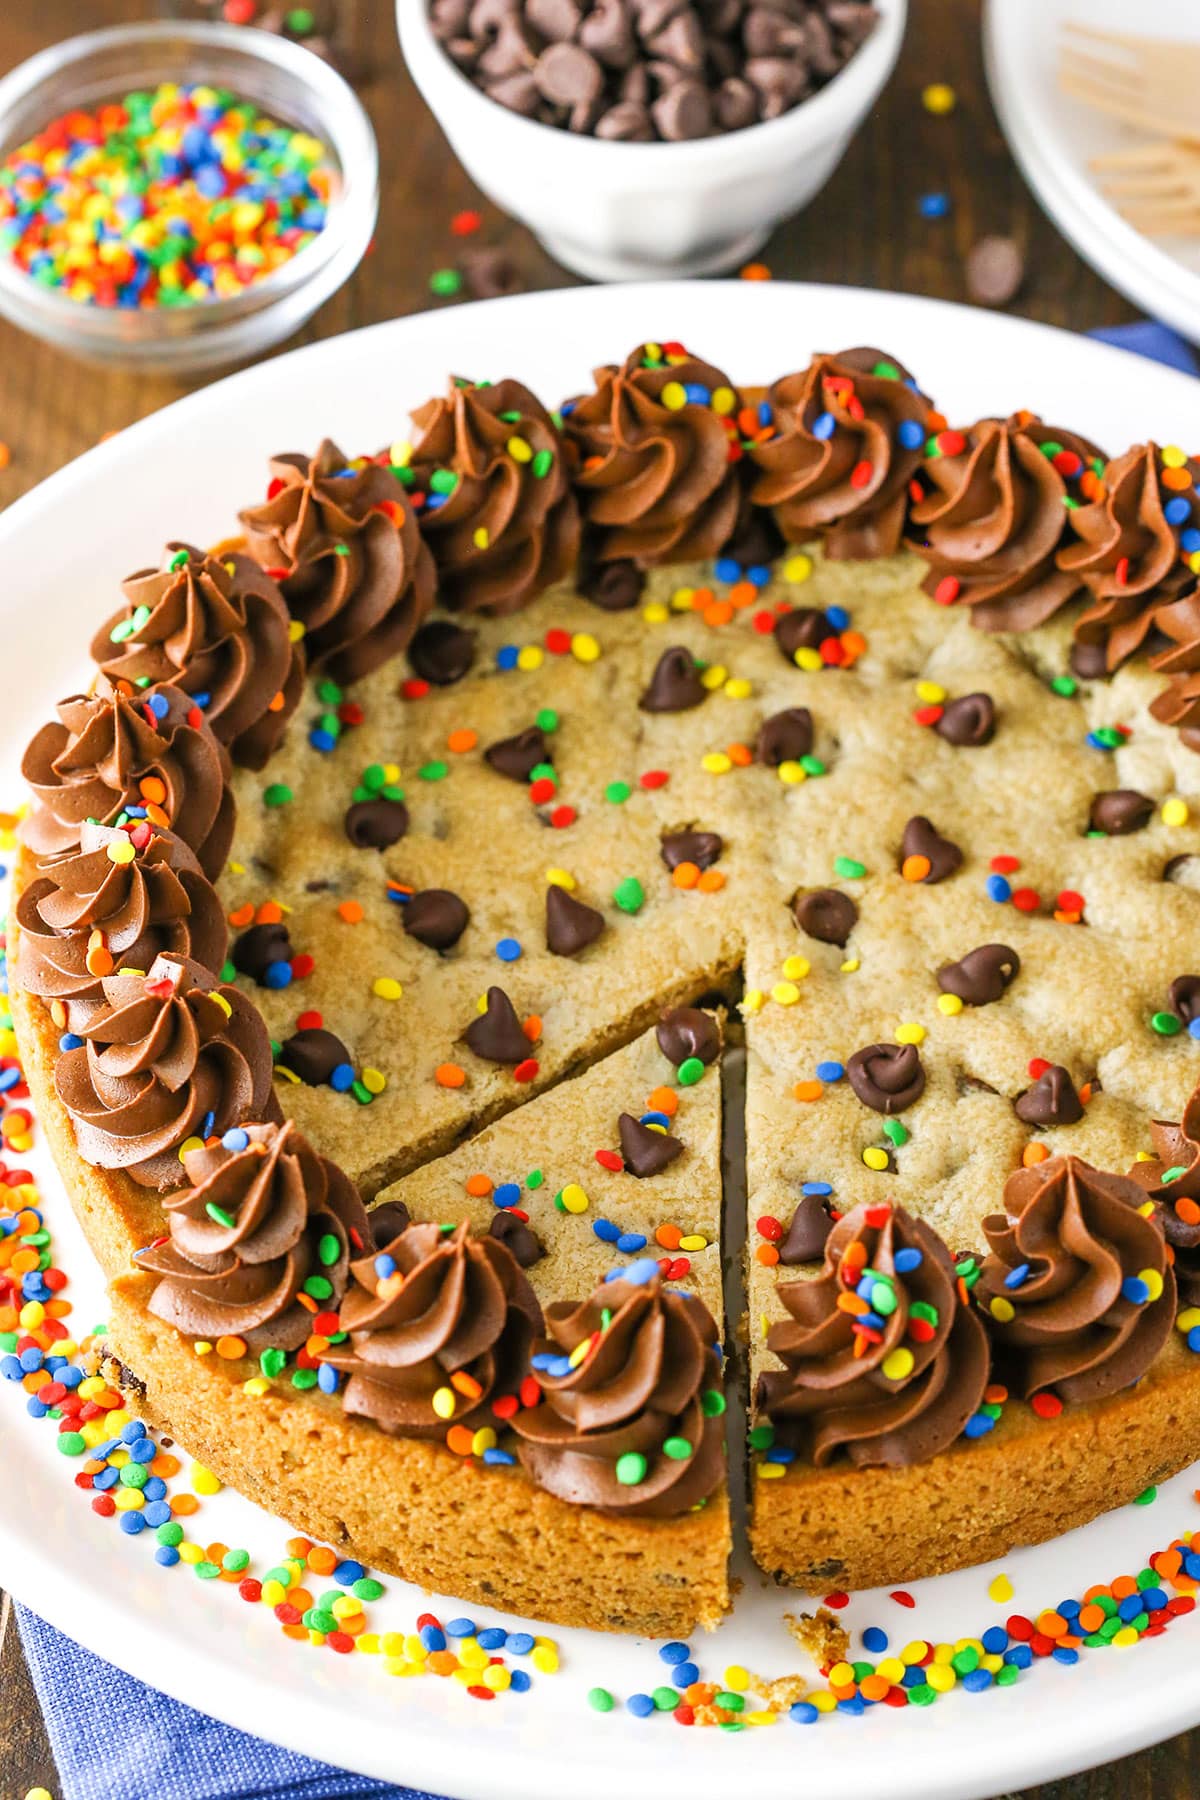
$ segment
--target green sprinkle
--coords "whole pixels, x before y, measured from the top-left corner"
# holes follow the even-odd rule
[[[250,1562],[250,1556],[248,1550],[241,1548],[229,1549],[222,1559],[221,1568],[228,1572],[240,1573],[248,1567]]]
[[[335,1234],[329,1233],[322,1236],[318,1243],[318,1257],[323,1266],[330,1267],[337,1263],[341,1254],[341,1242]]]
[[[1006,1664],[996,1672],[994,1679],[997,1686],[1006,1687],[1014,1684],[1018,1678],[1019,1672],[1016,1666]]]
[[[259,1360],[260,1371],[265,1376],[272,1379],[281,1374],[286,1365],[287,1358],[284,1351],[275,1347],[268,1347],[261,1352]]]
[[[715,1697],[714,1704],[724,1710],[739,1713],[744,1710],[745,1704],[744,1696],[730,1691],[721,1691]]]
[[[749,1433],[749,1443],[751,1448],[755,1450],[764,1450],[773,1446],[775,1435],[773,1426],[769,1422],[753,1426]]]
[[[300,1368],[294,1371],[291,1377],[291,1384],[297,1391],[309,1391],[316,1386],[318,1378],[317,1370]]]
[[[544,449],[536,453],[531,464],[532,473],[535,478],[542,479],[549,474],[554,462],[554,456],[552,451]]]
[[[551,708],[543,708],[538,711],[535,722],[540,730],[545,734],[553,734],[558,728],[560,721],[558,712]]]
[[[183,1527],[176,1521],[171,1520],[158,1527],[156,1531],[156,1539],[159,1544],[166,1547],[176,1547],[183,1541],[184,1535]]]
[[[639,1485],[645,1478],[648,1466],[646,1458],[640,1453],[631,1451],[622,1455],[615,1464],[615,1476],[619,1484],[629,1486]]]
[[[315,1300],[322,1301],[331,1299],[333,1294],[332,1284],[324,1276],[311,1276],[304,1282],[302,1291]]]
[[[384,1588],[382,1583],[372,1577],[364,1576],[353,1583],[350,1591],[356,1597],[364,1601],[376,1601],[384,1594]]]
[[[429,278],[429,288],[434,294],[444,297],[452,297],[458,294],[462,288],[463,278],[458,270],[450,268],[436,270]]]
[[[339,684],[326,677],[321,679],[316,685],[316,696],[323,706],[338,706],[344,698],[343,690]]]
[[[602,1713],[612,1712],[615,1703],[614,1697],[610,1691],[602,1687],[592,1687],[588,1694],[588,1704],[592,1709]]]
[[[290,803],[294,797],[291,787],[283,783],[271,783],[263,790],[263,802],[269,808],[280,808]]]
[[[886,379],[897,380],[901,379],[901,373],[899,367],[891,361],[884,359],[873,365],[872,372],[874,376]]]
[[[677,1072],[677,1079],[681,1086],[691,1086],[699,1082],[703,1075],[705,1066],[701,1059],[695,1056],[689,1056],[679,1066]]]
[[[930,1303],[922,1301],[914,1301],[910,1306],[910,1316],[924,1320],[935,1328],[939,1321],[939,1313],[937,1308]]]
[[[1157,1486],[1150,1485],[1134,1499],[1133,1504],[1139,1506],[1149,1505],[1156,1500],[1158,1492]]]
[[[723,1415],[726,1410],[726,1402],[724,1394],[719,1390],[705,1390],[701,1396],[701,1406],[705,1417],[715,1417]]]
[[[645,895],[641,883],[634,877],[628,877],[619,882],[612,896],[614,904],[621,910],[630,914],[636,914],[645,903]]]
[[[115,644],[120,644],[134,635],[135,628],[132,618],[121,622],[112,629],[109,635],[110,641]]]
[[[857,859],[842,855],[838,855],[834,861],[834,872],[836,876],[845,879],[862,879],[867,873],[866,865]]]
[[[59,1435],[56,1440],[58,1451],[63,1455],[73,1457],[83,1454],[87,1446],[83,1437],[79,1432],[70,1431]]]
[[[804,755],[799,760],[800,766],[808,776],[813,777],[824,775],[827,771],[827,765],[819,758],[813,755]]]
[[[553,764],[548,761],[534,765],[529,774],[528,778],[531,783],[540,780],[549,780],[557,786],[558,776]]]
[[[1098,743],[1109,749],[1116,749],[1122,746],[1125,740],[1122,734],[1113,727],[1099,727],[1092,734]]]
[[[656,1709],[662,1712],[672,1712],[680,1704],[680,1694],[678,1689],[661,1685],[653,1690],[651,1696]]]
[[[435,469],[429,479],[429,487],[431,491],[440,495],[452,495],[458,484],[458,477],[454,471],[447,469]]]
[[[138,1490],[144,1487],[149,1478],[149,1472],[145,1465],[133,1463],[129,1463],[119,1471],[119,1485]]]
[[[925,1682],[907,1690],[909,1703],[921,1706],[926,1706],[934,1704],[937,1698],[936,1690]]]
[[[219,1565],[207,1560],[203,1560],[193,1565],[193,1573],[198,1579],[207,1581],[217,1579],[221,1573]]]
[[[539,1189],[543,1184],[545,1179],[544,1172],[540,1169],[536,1169],[529,1172],[525,1181],[525,1186],[531,1190]]]
[[[883,1121],[882,1128],[884,1134],[894,1146],[900,1147],[909,1140],[909,1131],[899,1119],[890,1118]]]
[[[687,1439],[676,1436],[665,1440],[662,1447],[663,1454],[671,1460],[681,1461],[689,1459],[693,1453],[693,1447]]]
[[[1161,1183],[1166,1184],[1181,1177],[1186,1171],[1185,1165],[1175,1165],[1161,1174],[1160,1179]]]
[[[344,543],[338,543],[333,546],[334,554],[343,557],[349,557],[350,553],[349,546]]]
[[[606,800],[614,804],[622,804],[629,798],[632,791],[629,783],[623,780],[615,780],[607,784],[605,791]]]
[[[1181,1020],[1173,1013],[1162,1010],[1152,1015],[1150,1022],[1151,1027],[1157,1034],[1167,1037],[1177,1035],[1182,1029]]]
[[[448,764],[441,760],[435,760],[421,766],[418,771],[419,778],[428,781],[439,781],[445,778],[448,773]]]
[[[181,549],[171,558],[168,566],[170,571],[175,571],[183,567],[188,563],[189,555],[187,549]]]
[[[1068,675],[1061,675],[1052,679],[1049,685],[1053,692],[1062,697],[1073,697],[1078,691],[1078,682],[1072,677]]]
[[[236,1223],[235,1217],[218,1204],[209,1200],[205,1205],[205,1210],[208,1216],[217,1224],[227,1230],[234,1228]]]

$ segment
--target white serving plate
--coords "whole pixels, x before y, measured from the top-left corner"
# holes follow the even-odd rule
[[[562,1647],[562,1672],[485,1707],[448,1681],[389,1679],[374,1657],[343,1657],[283,1640],[267,1608],[246,1606],[232,1588],[154,1566],[152,1534],[132,1540],[93,1514],[54,1445],[53,1425],[28,1419],[18,1390],[0,1384],[0,1456],[6,1499],[0,1514],[0,1582],[66,1632],[135,1675],[233,1724],[318,1758],[462,1800],[610,1800],[614,1792],[669,1800],[724,1800],[737,1788],[792,1799],[880,1791],[897,1800],[964,1800],[1022,1787],[1125,1754],[1200,1721],[1200,1616],[1179,1619],[1165,1636],[1127,1651],[1084,1652],[1077,1668],[1041,1663],[1008,1690],[951,1694],[926,1711],[873,1708],[864,1716],[728,1734],[589,1710],[586,1690],[649,1691],[666,1675],[652,1645],[634,1639],[549,1628]],[[0,517],[0,607],[8,648],[0,670],[7,805],[18,799],[17,755],[29,730],[87,676],[85,644],[127,570],[150,563],[167,537],[209,542],[229,533],[237,506],[260,494],[268,455],[333,434],[351,454],[404,435],[407,409],[440,387],[448,371],[523,377],[551,404],[585,386],[591,364],[619,357],[645,337],[678,338],[749,384],[804,364],[813,351],[873,342],[906,361],[954,421],[1028,405],[1118,451],[1141,436],[1187,441],[1196,418],[1195,382],[1120,351],[1025,322],[923,300],[835,288],[729,282],[551,293],[439,311],[315,345],[212,386],[87,453]],[[916,1585],[913,1611],[880,1594],[857,1595],[844,1617],[854,1631],[880,1623],[899,1644],[977,1635],[1015,1610],[1029,1614],[1144,1564],[1149,1554],[1200,1523],[1195,1469],[1163,1487],[1154,1506],[1126,1508],[1055,1544],[1016,1553],[993,1565]],[[736,1661],[767,1677],[806,1667],[783,1622],[803,1601],[770,1588],[742,1561],[745,1585],[732,1620],[693,1649],[708,1679]],[[259,1573],[282,1555],[287,1529],[232,1493],[209,1500],[188,1535],[250,1548]],[[103,1289],[60,1187],[47,1172],[45,1193],[59,1263],[72,1275],[77,1329],[103,1317]],[[388,1582],[386,1598],[370,1608],[372,1628],[407,1630],[427,1603],[443,1618],[468,1610],[483,1625],[495,1617]],[[1011,1603],[990,1602],[987,1583],[1002,1568],[1016,1587]]]
[[[985,61],[992,98],[1011,150],[1045,211],[1097,272],[1151,317],[1167,323],[1193,341],[1200,340],[1200,237],[1147,238],[1133,228],[1103,196],[1088,165],[1093,156],[1146,142],[1146,135],[1059,92],[1055,81],[1061,27],[1064,22],[1200,43],[1200,16],[1191,0],[1157,0],[1152,8],[1134,8],[1128,0],[987,0],[984,22]]]

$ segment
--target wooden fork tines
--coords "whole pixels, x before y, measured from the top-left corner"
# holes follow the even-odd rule
[[[1060,89],[1094,108],[1158,136],[1200,143],[1200,41],[1175,41],[1106,30],[1077,23],[1064,24],[1058,75]]]
[[[1194,234],[1200,230],[1200,151],[1183,144],[1161,141],[1092,157],[1090,167],[1097,173],[1101,190],[1111,199],[1119,212],[1137,229],[1147,235]]]

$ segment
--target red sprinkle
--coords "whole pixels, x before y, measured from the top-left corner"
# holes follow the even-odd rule
[[[915,1598],[906,1590],[893,1590],[890,1596],[897,1604],[908,1609],[913,1609],[916,1605]]]
[[[850,1596],[846,1591],[838,1590],[825,1596],[824,1605],[832,1609],[842,1609],[850,1603]]]
[[[453,235],[461,237],[470,235],[479,230],[482,224],[482,216],[476,209],[465,209],[452,216],[450,223],[450,228]]]
[[[989,868],[993,872],[1007,875],[1016,871],[1020,866],[1020,859],[1012,855],[1002,854],[994,856],[990,861]]]
[[[1057,1395],[1047,1391],[1033,1395],[1030,1404],[1036,1415],[1044,1419],[1054,1418],[1060,1415],[1063,1410],[1063,1402]]]
[[[1041,904],[1039,895],[1031,888],[1024,887],[1016,889],[1012,892],[1011,898],[1013,905],[1023,912],[1031,913],[1037,911]]]
[[[565,804],[553,809],[549,816],[552,827],[559,829],[567,828],[575,822],[577,816],[576,809],[569,805]]]
[[[623,1160],[618,1153],[604,1149],[598,1149],[595,1153],[595,1160],[599,1165],[612,1172],[621,1172],[624,1167]]]
[[[651,770],[643,773],[639,778],[639,784],[643,789],[652,791],[664,787],[670,780],[669,772],[664,770]]]
[[[933,595],[935,603],[944,606],[952,605],[958,600],[961,590],[961,583],[957,577],[947,575],[937,582]]]
[[[527,1058],[517,1064],[513,1071],[514,1079],[518,1082],[525,1083],[535,1079],[539,1071],[539,1064],[537,1060],[532,1058]]]

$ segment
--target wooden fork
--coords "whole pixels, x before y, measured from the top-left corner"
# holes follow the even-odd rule
[[[1107,153],[1091,159],[1089,166],[1098,173],[1101,190],[1112,200],[1120,213],[1137,229],[1148,235],[1200,232],[1200,150],[1178,143],[1164,141]]]
[[[1200,144],[1200,43],[1150,38],[1070,22],[1063,27],[1058,76],[1060,89],[1101,111],[1160,136]]]

